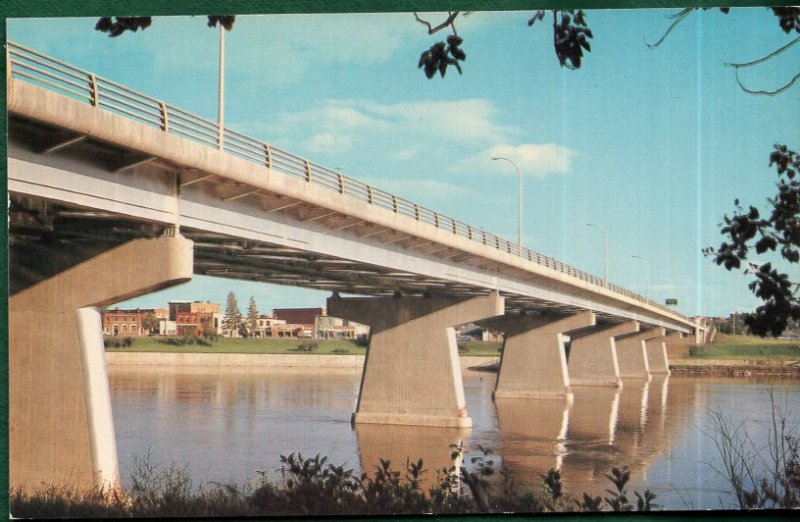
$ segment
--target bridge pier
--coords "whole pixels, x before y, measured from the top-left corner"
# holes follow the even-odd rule
[[[683,335],[679,332],[674,332],[670,334],[645,340],[646,351],[649,369],[651,374],[657,374],[670,375],[669,365],[667,351],[667,343],[674,339],[681,339]]]
[[[565,353],[566,334],[574,330],[595,325],[595,313],[587,311],[570,316],[557,318],[543,316],[507,315],[496,320],[482,322],[483,325],[506,332],[498,376],[494,393],[494,398],[557,398],[571,400],[570,380]]]
[[[645,331],[620,337],[615,339],[618,361],[620,372],[620,377],[624,380],[629,378],[634,379],[651,379],[650,370],[646,348],[645,341],[657,337],[664,336],[665,332],[664,328],[658,327]]]
[[[466,428],[472,427],[472,420],[467,414],[454,326],[502,314],[504,309],[504,300],[496,291],[488,295],[461,300],[422,297],[356,298],[341,298],[333,295],[327,302],[329,315],[370,325],[370,338],[356,411],[351,419],[353,423],[391,424]]]
[[[119,473],[100,317],[98,308],[187,281],[192,277],[192,242],[185,238],[166,238],[134,240],[80,263],[11,296],[9,302],[9,475],[11,487],[34,491],[48,484],[68,484],[82,489],[119,487]]]
[[[617,325],[597,331],[593,330],[581,335],[573,336],[570,346],[570,355],[568,363],[571,385],[576,386],[607,386],[618,387],[622,386],[616,348],[615,337],[639,331],[639,323],[634,321]]]

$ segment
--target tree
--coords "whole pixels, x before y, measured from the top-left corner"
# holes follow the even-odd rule
[[[155,314],[156,313],[151,312],[144,315],[142,319],[142,327],[145,333],[150,334],[158,330],[159,326],[159,321]]]
[[[778,175],[777,194],[768,200],[772,212],[764,218],[756,207],[751,206],[746,210],[735,200],[736,209],[732,217],[725,216],[721,234],[727,239],[717,248],[710,247],[704,250],[704,254],[712,256],[717,265],[723,265],[728,270],[740,269],[754,249],[757,255],[779,251],[781,257],[791,264],[800,264],[800,156],[785,145],[776,145],[770,157],[769,166],[775,165]],[[779,336],[790,322],[800,320],[800,282],[794,284],[787,275],[773,268],[771,261],[762,264],[748,263],[745,273],[753,274],[756,278],[748,285],[752,292],[765,303],[745,318],[745,323],[753,334],[763,336],[770,335]]]
[[[230,291],[227,296],[226,309],[223,318],[223,329],[227,331],[229,336],[234,336],[240,334],[240,328],[242,325],[242,316],[234,293]]]
[[[252,295],[249,302],[247,317],[246,322],[249,336],[255,336],[258,330],[258,322],[259,314],[254,297]]]

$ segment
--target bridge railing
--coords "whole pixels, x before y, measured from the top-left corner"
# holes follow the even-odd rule
[[[520,246],[494,234],[467,224],[312,162],[296,155],[227,128],[220,128],[217,122],[197,116],[179,108],[31,49],[12,42],[7,42],[7,75],[26,81],[160,130],[227,153],[287,175],[313,183],[335,192],[405,216],[540,265],[671,312],[668,308],[588,273],[584,272],[550,257]]]

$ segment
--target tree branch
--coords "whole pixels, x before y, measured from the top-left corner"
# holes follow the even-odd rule
[[[413,13],[416,21],[427,27],[429,36],[449,26],[451,26],[455,32],[454,22],[461,12],[457,11],[455,12],[448,12],[448,18],[443,22],[434,28],[430,23],[420,18],[416,12]]]
[[[786,45],[767,55],[754,61],[745,63],[726,63],[725,66],[732,67],[736,68],[736,69],[748,67],[756,65],[763,63],[780,54],[784,52],[800,41],[800,36]]]
[[[688,7],[690,8],[685,8],[677,14],[668,17],[675,19],[666,31],[656,43],[651,44],[645,41],[645,43],[649,49],[654,49],[661,45],[674,28],[689,14],[697,8],[692,7]]]
[[[757,95],[775,96],[787,90],[795,83],[800,79],[800,73],[796,74],[789,82],[778,89],[773,91],[757,91],[749,89],[743,85],[739,77],[738,68],[736,70],[736,80],[742,90],[750,94]]]

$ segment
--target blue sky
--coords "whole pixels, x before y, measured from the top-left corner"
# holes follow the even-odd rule
[[[451,216],[514,240],[517,233],[517,178],[511,164],[491,161],[493,154],[512,157],[524,172],[524,245],[598,275],[603,273],[603,236],[586,222],[602,224],[609,234],[609,280],[645,294],[645,264],[632,255],[647,258],[650,268],[649,296],[663,303],[665,298],[678,298],[678,311],[690,315],[720,315],[757,306],[742,275],[728,273],[702,256],[701,247],[720,244],[719,225],[736,197],[765,209],[765,199],[774,193],[775,173],[767,164],[774,142],[800,148],[800,86],[774,98],[744,94],[726,63],[754,60],[787,43],[792,38],[779,30],[775,17],[765,8],[741,8],[724,15],[715,10],[694,13],[678,26],[660,48],[650,51],[644,42],[657,40],[670,23],[666,16],[676,10],[588,11],[587,21],[596,37],[580,71],[560,68],[552,47],[552,32],[546,24],[527,27],[531,12],[475,12],[457,25],[467,57],[462,77],[451,69],[445,79],[428,80],[416,66],[420,53],[446,34],[429,35],[411,14],[270,15],[239,17],[226,39],[225,125]],[[216,119],[218,32],[207,28],[204,17],[157,17],[148,30],[111,39],[93,29],[96,18],[8,20],[8,38],[211,119]],[[243,305],[252,294],[263,313],[275,307],[323,305],[326,293],[198,276],[192,283],[120,304],[124,306],[158,306],[173,298],[223,301],[231,289]],[[769,63],[743,72],[742,79],[751,88],[776,88],[796,74],[797,48]],[[429,14],[430,21],[441,21],[443,15]]]

